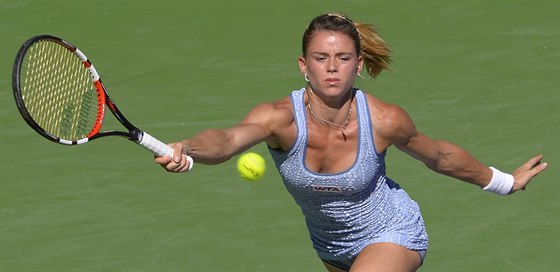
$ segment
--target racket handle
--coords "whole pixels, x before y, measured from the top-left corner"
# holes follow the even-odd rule
[[[162,157],[166,156],[173,157],[173,150],[171,147],[145,132],[141,132],[142,135],[137,143],[139,144],[156,155]],[[190,171],[194,164],[192,157],[185,155],[187,160],[189,163],[189,167],[188,171]]]

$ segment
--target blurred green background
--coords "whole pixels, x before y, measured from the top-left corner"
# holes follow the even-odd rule
[[[11,78],[13,60],[21,44],[32,35],[45,34],[57,35],[77,45],[94,62],[113,98],[130,121],[166,142],[182,139],[208,127],[227,127],[235,124],[256,104],[281,98],[305,84],[297,66],[301,36],[308,22],[315,16],[328,11],[341,11],[355,20],[375,24],[394,52],[392,71],[382,73],[377,80],[361,79],[355,84],[386,101],[402,105],[410,114],[421,131],[437,139],[448,139],[466,148],[483,162],[511,172],[535,154],[542,153],[550,167],[523,192],[505,198],[482,192],[477,188],[430,172],[420,163],[392,148],[388,155],[388,174],[400,183],[421,206],[430,236],[430,247],[423,271],[560,271],[560,2],[556,0],[378,1],[298,1],[214,0],[206,1],[152,0],[82,1],[0,0],[0,271],[324,271],[311,246],[299,209],[285,190],[264,145],[251,149],[264,155],[270,167],[264,179],[255,183],[244,182],[236,175],[234,159],[220,166],[196,165],[191,174],[179,175],[164,173],[146,151],[120,138],[106,138],[83,146],[67,147],[50,143],[31,130],[21,119],[13,101]],[[109,117],[106,127],[120,128]]]

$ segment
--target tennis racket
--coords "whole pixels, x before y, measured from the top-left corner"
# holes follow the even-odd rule
[[[54,142],[66,145],[77,145],[87,143],[95,139],[107,136],[118,136],[126,138],[140,145],[158,156],[173,156],[173,149],[149,134],[139,129],[127,120],[110,97],[100,78],[98,73],[90,61],[77,47],[62,39],[48,35],[39,35],[31,38],[24,43],[17,54],[13,69],[13,92],[18,109],[27,124],[42,136]],[[128,131],[101,131],[105,113],[105,105]],[[190,164],[189,171],[193,164],[191,156],[185,156]]]

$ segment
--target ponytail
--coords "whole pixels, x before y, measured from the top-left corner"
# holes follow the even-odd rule
[[[381,73],[384,69],[388,70],[391,61],[390,50],[384,40],[379,35],[373,26],[374,25],[359,23],[354,23],[357,31],[359,33],[361,45],[360,52],[363,58],[367,73],[374,78]]]

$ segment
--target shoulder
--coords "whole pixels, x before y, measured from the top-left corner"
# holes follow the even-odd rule
[[[416,133],[416,129],[414,123],[405,109],[398,105],[385,102],[371,95],[364,92],[370,111],[372,121],[374,125],[374,130],[377,136],[381,137],[391,144],[395,144],[407,141],[411,137]]]
[[[275,122],[283,119],[290,119],[290,117],[293,119],[291,102],[289,97],[288,97],[272,102],[267,102],[259,104],[252,109],[247,116],[244,121],[257,120],[265,121],[264,120]]]
[[[241,123],[243,125],[248,125],[250,124],[257,125],[269,131],[271,135],[278,135],[283,133],[281,132],[295,123],[290,97],[287,97],[276,101],[263,103],[261,103],[254,107],[246,116]]]
[[[265,130],[267,135],[266,140],[269,147],[276,148],[281,148],[285,150],[292,145],[297,133],[290,96],[273,102],[262,103],[253,108],[241,123],[241,125],[255,125],[255,129],[261,129]]]

